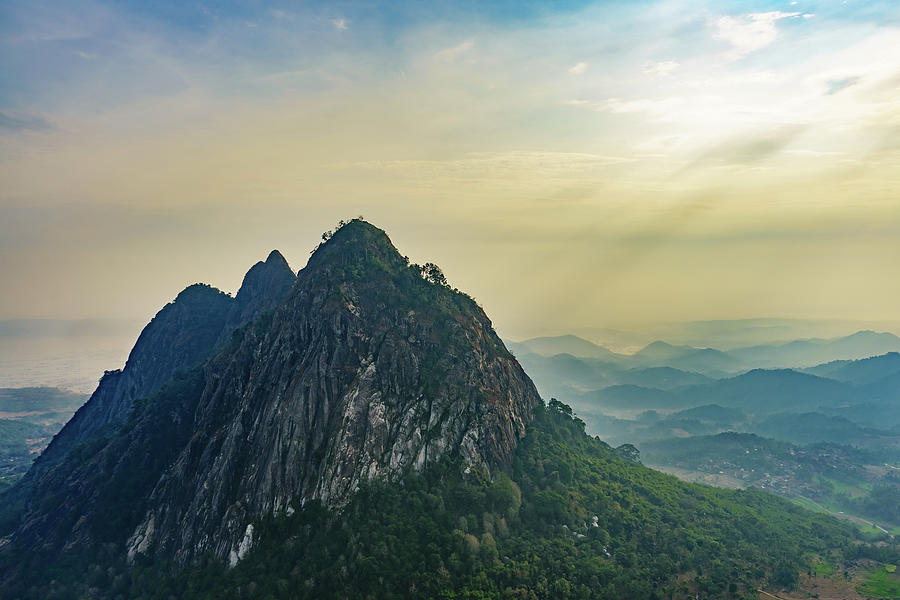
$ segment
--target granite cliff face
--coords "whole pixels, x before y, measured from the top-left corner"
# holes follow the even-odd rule
[[[141,553],[183,564],[208,552],[233,565],[254,545],[254,522],[267,515],[293,511],[313,499],[339,510],[362,483],[373,478],[392,479],[452,456],[466,467],[491,471],[506,467],[539,399],[533,384],[497,336],[484,312],[471,298],[446,286],[441,277],[407,263],[382,231],[359,219],[343,226],[316,251],[278,307],[250,320],[232,307],[225,321],[246,323],[220,339],[222,343],[204,365],[168,382],[158,393],[136,403],[118,433],[94,448],[75,452],[38,487],[11,542],[15,546],[57,552],[100,542],[113,543],[132,560]],[[248,293],[246,307],[256,298]]]

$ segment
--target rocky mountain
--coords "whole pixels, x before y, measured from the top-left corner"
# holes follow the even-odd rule
[[[164,306],[143,330],[131,352],[124,368],[106,372],[89,400],[82,406],[36,462],[33,471],[26,479],[32,479],[63,459],[74,446],[89,440],[106,429],[114,430],[126,420],[136,400],[155,394],[178,370],[193,367],[207,359],[217,344],[234,330],[277,305],[295,280],[295,276],[281,254],[274,250],[266,261],[255,264],[246,275],[237,296],[233,298],[215,288],[202,284],[191,285],[178,294],[174,301]]]
[[[220,335],[219,342],[223,341],[236,329],[254,320],[267,311],[275,308],[286,295],[296,281],[296,277],[285,259],[277,250],[273,250],[268,256],[265,262],[258,262],[247,272],[230,308]]]
[[[391,480],[454,456],[470,469],[491,473],[508,468],[515,447],[540,400],[533,384],[494,332],[490,321],[473,299],[449,287],[436,267],[423,269],[401,257],[384,232],[363,221],[353,219],[319,247],[280,302],[286,279],[270,272],[287,268],[277,252],[251,270],[234,301],[207,287],[192,286],[159,313],[140,338],[123,372],[106,377],[66,436],[83,441],[50,469],[34,470],[34,483],[13,533],[6,539],[4,551],[56,556],[60,553],[83,553],[103,543],[116,546],[131,559],[143,554],[184,564],[206,554],[235,565],[259,538],[252,525],[267,515],[290,514],[313,501],[339,510],[369,480]],[[86,428],[80,422],[97,413],[99,424]]]

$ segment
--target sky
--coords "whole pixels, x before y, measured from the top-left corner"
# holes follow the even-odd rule
[[[299,270],[324,231],[359,214],[386,231],[404,256],[441,265],[451,284],[473,294],[507,337],[672,321],[764,317],[900,322],[900,3],[861,0],[797,1],[477,2],[56,2],[1,0],[0,13],[0,318],[109,318],[147,320],[185,286],[199,280],[234,293],[247,269],[275,247]]]

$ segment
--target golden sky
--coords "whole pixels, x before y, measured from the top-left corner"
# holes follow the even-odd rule
[[[777,317],[900,321],[900,6],[892,2],[659,2],[632,3],[474,4],[288,3],[212,10],[186,3],[9,3],[0,8],[0,211],[0,318],[149,317],[190,282],[203,281],[233,293],[248,267],[277,247],[298,270],[324,230],[358,214],[387,231],[400,251],[416,262],[436,261],[454,285],[474,295],[506,336],[678,320]]]

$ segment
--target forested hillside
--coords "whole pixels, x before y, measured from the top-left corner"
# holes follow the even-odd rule
[[[282,513],[258,523],[259,544],[233,570],[212,559],[160,580],[160,563],[140,562],[130,571],[121,559],[103,554],[70,561],[48,573],[34,569],[32,580],[16,592],[27,598],[71,597],[72,593],[99,597],[170,598],[628,598],[633,599],[705,597],[755,598],[757,585],[770,583],[790,587],[814,556],[832,550],[855,553],[851,526],[823,515],[816,515],[763,492],[722,490],[683,482],[639,465],[585,432],[568,407],[553,400],[547,407],[539,407],[526,437],[520,442],[509,473],[460,472],[452,458],[396,485],[374,483],[363,488],[342,512],[331,512],[315,502],[292,514]]]

